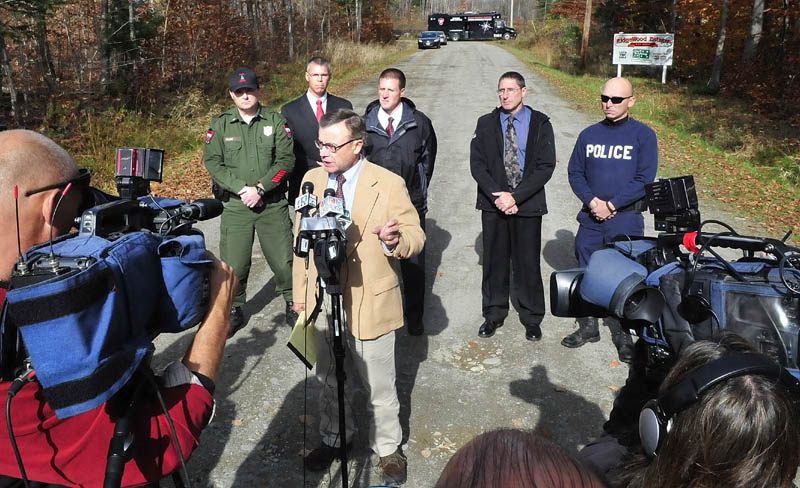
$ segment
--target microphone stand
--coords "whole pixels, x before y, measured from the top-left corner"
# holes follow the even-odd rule
[[[331,294],[334,339],[333,344],[337,384],[337,394],[339,418],[340,452],[342,479],[342,487],[348,487],[348,474],[345,417],[344,384],[346,377],[344,369],[345,351],[343,335],[344,333],[344,327],[342,327],[341,300],[341,294]]]
[[[314,252],[315,262],[317,266],[319,279],[324,279],[326,292],[331,298],[331,306],[332,322],[328,325],[332,328],[333,336],[333,347],[337,385],[338,423],[339,436],[340,440],[339,455],[341,462],[342,487],[348,487],[347,443],[346,434],[345,402],[344,395],[346,375],[344,368],[345,353],[344,336],[346,329],[343,325],[341,305],[342,286],[340,282],[340,271],[341,262],[329,262],[323,246],[315,246]],[[319,239],[319,243],[325,244],[327,240]]]

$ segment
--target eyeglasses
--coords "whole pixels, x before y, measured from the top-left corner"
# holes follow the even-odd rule
[[[606,104],[609,100],[614,104],[619,104],[623,102],[625,100],[632,97],[632,96],[621,97],[619,96],[614,96],[610,97],[605,95],[601,95],[601,101]]]
[[[353,138],[342,144],[338,145],[327,143],[323,143],[319,140],[315,140],[314,143],[318,150],[327,149],[331,153],[336,153],[340,149],[345,146],[355,141],[361,140],[361,138]]]
[[[28,197],[38,193],[54,189],[59,189],[67,187],[70,184],[79,189],[89,188],[91,177],[91,171],[83,168],[79,170],[78,175],[70,179],[66,180],[50,185],[36,189],[26,191],[25,196]]]
[[[507,89],[498,89],[497,92],[498,95],[509,94],[507,95],[512,95],[521,89],[515,88],[509,88]]]

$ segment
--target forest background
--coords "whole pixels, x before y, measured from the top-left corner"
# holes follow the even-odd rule
[[[633,77],[639,100],[634,115],[654,126],[659,136],[663,175],[694,173],[707,194],[762,222],[768,231],[779,234],[800,224],[800,0],[664,0],[642,1],[607,0],[0,0],[0,125],[40,130],[66,147],[81,166],[94,170],[94,183],[107,190],[113,189],[113,156],[116,147],[156,147],[166,149],[165,179],[155,193],[185,199],[209,195],[209,185],[201,157],[202,138],[209,120],[230,105],[225,85],[229,71],[240,65],[253,66],[262,76],[263,103],[276,108],[304,91],[303,66],[310,55],[323,54],[334,62],[334,92],[341,92],[415,50],[414,35],[425,28],[429,12],[498,11],[519,30],[519,39],[502,44],[563,90],[564,96],[587,111],[598,113],[597,98],[603,80],[617,71],[610,63],[613,32],[675,33],[674,60],[665,86],[660,84],[660,70],[625,66],[624,75]]]

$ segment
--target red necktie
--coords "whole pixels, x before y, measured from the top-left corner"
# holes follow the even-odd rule
[[[316,113],[316,118],[318,122],[318,124],[320,120],[324,114],[322,106],[322,102],[321,100],[317,100],[316,102],[317,106]]]
[[[386,130],[390,138],[392,137],[395,131],[393,127],[393,118],[389,116],[388,120],[388,124]]]

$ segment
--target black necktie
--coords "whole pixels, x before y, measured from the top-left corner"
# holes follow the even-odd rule
[[[521,180],[519,155],[518,150],[517,135],[513,124],[514,120],[514,116],[510,115],[507,121],[507,125],[505,134],[504,151],[504,164],[509,187],[512,191],[518,185]]]

